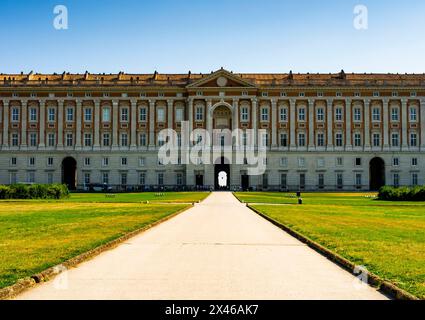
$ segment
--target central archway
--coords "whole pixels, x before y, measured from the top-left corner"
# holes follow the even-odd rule
[[[218,190],[229,190],[230,188],[230,165],[228,161],[225,157],[220,157],[216,162],[214,166],[214,175],[215,189]],[[223,180],[224,175],[226,177],[225,181],[227,185],[221,185],[220,181],[223,182]]]
[[[385,163],[383,159],[379,157],[374,157],[370,162],[369,166],[370,188],[371,191],[375,191],[379,190],[382,186],[385,186]]]
[[[71,190],[76,190],[76,185],[77,161],[72,157],[67,157],[63,159],[61,168],[62,170],[62,183],[67,185],[68,189]]]

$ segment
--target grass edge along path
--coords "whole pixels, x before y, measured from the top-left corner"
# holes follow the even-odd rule
[[[113,249],[123,242],[148,230],[184,212],[193,207],[193,205],[186,205],[186,206],[157,220],[142,227],[127,232],[123,235],[118,234],[114,237],[108,239],[105,243],[96,245],[91,249],[78,255],[65,260],[61,263],[52,266],[40,272],[18,280],[15,283],[0,289],[0,300],[5,300],[10,299],[33,287],[39,283],[48,281],[54,278],[54,277],[70,268],[75,267],[82,263],[94,258],[105,251]]]

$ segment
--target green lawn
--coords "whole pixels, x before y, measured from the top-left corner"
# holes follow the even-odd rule
[[[290,205],[271,205],[257,204],[253,205],[256,209],[272,218],[312,239],[357,264],[366,266],[368,270],[395,284],[420,298],[425,299],[425,203],[393,202],[386,202],[365,198],[371,194],[347,193],[302,193],[304,205],[295,205],[296,199],[281,193],[235,193],[240,199],[250,203],[285,203]]]
[[[56,265],[134,230],[154,222],[187,207],[183,202],[189,202],[200,200],[206,197],[209,193],[167,193],[162,197],[158,197],[153,193],[141,194],[117,194],[115,198],[107,198],[102,194],[72,194],[70,199],[59,201],[36,201],[32,200],[18,201],[0,201],[0,288],[13,284],[19,279],[32,275],[52,266]],[[140,204],[147,200],[154,202],[182,202],[181,204]]]

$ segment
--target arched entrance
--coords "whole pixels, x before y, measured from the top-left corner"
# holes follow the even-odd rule
[[[370,161],[369,168],[370,186],[370,190],[375,191],[379,190],[381,187],[385,185],[385,163],[383,159],[379,157],[375,157]]]
[[[70,191],[71,190],[75,190],[76,188],[76,178],[77,164],[76,160],[72,157],[67,157],[63,159],[61,168],[62,170],[62,183],[67,185]]]
[[[230,165],[228,161],[225,157],[218,158],[215,164],[215,171],[214,175],[215,187],[216,190],[229,190],[230,188]],[[222,185],[224,181],[225,185]]]

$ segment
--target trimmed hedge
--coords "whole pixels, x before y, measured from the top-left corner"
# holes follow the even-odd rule
[[[69,196],[69,191],[66,185],[60,184],[35,184],[31,185],[19,184],[12,185],[0,185],[0,199],[61,199],[65,198]]]
[[[408,187],[403,187],[395,188],[397,187],[384,186],[379,190],[378,197],[379,200],[396,201],[425,201],[425,186],[419,186],[410,188]]]

